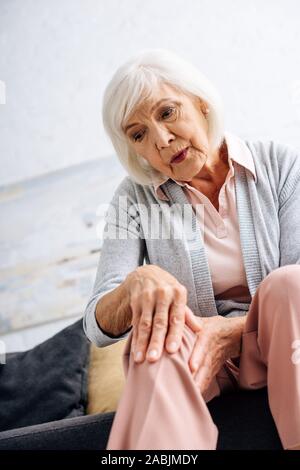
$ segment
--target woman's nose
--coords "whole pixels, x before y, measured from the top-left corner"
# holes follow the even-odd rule
[[[160,128],[156,130],[155,141],[157,148],[160,149],[169,146],[169,144],[173,141],[175,137],[173,133],[166,128],[162,127],[160,127]]]

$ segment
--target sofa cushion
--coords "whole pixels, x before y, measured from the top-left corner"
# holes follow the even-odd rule
[[[84,333],[81,319],[44,342],[25,352],[7,354],[6,364],[0,364],[0,431],[5,430],[83,415],[85,411],[87,402],[87,373],[89,357],[90,344]]]
[[[116,409],[125,384],[125,377],[123,368],[122,357],[124,349],[126,344],[127,338],[110,345],[102,348],[97,347],[93,344],[91,345],[90,360],[88,375],[88,399],[87,414],[105,413],[117,410]]]

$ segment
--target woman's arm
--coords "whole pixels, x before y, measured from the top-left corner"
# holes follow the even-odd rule
[[[194,376],[196,385],[198,385],[203,394],[226,360],[227,359],[237,357],[241,354],[242,336],[247,316],[228,318],[217,315],[211,317],[203,318],[199,318],[201,329],[197,336],[192,353],[189,359],[189,367]]]
[[[241,351],[242,343],[242,334],[244,330],[245,322],[246,324],[247,315],[231,318],[225,318],[229,323],[229,331],[230,331],[228,348],[227,350],[228,358],[232,358],[240,356]]]
[[[299,209],[300,205],[300,155],[297,155],[293,166],[290,171],[288,178],[286,180],[285,185],[279,196],[279,200],[280,204],[278,214],[279,218],[280,234],[279,246],[280,258],[279,266],[283,266],[291,264],[300,264],[300,213]]]
[[[105,218],[106,222],[103,232],[103,242],[99,259],[94,286],[83,315],[83,328],[90,341],[100,347],[108,346],[128,336],[129,331],[120,336],[115,336],[108,334],[125,331],[129,318],[121,314],[126,304],[126,290],[124,282],[130,273],[143,264],[145,253],[145,241],[140,235],[139,215],[130,211],[131,204],[136,202],[130,179],[125,177],[115,191]]]
[[[112,337],[119,337],[131,329],[132,313],[130,306],[128,283],[128,276],[122,284],[110,292],[104,295],[98,302],[96,308],[96,319],[99,326],[103,332],[105,334]]]
[[[159,359],[165,347],[168,352],[173,353],[180,348],[185,323],[194,331],[199,331],[199,324],[196,317],[186,304],[187,293],[185,288],[169,273],[155,265],[148,264],[137,268],[129,274],[121,285],[103,297],[97,307],[96,317],[99,326],[105,334],[114,335],[113,338],[122,336],[132,327],[134,327],[131,347],[132,351],[136,348],[135,360],[140,363],[146,358],[151,362]],[[153,356],[153,351],[157,352]]]

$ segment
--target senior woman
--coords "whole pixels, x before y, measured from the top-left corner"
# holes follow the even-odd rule
[[[103,105],[103,123],[117,154],[128,173],[116,189],[107,213],[103,245],[93,291],[84,313],[84,329],[89,339],[101,348],[127,337],[123,358],[126,379],[109,437],[107,449],[216,449],[218,431],[205,404],[214,397],[231,389],[257,389],[267,385],[270,407],[284,449],[297,449],[300,445],[300,186],[300,157],[292,147],[270,141],[249,141],[225,131],[221,99],[213,86],[194,66],[171,51],[160,49],[148,49],[133,57],[119,68],[106,88]],[[158,229],[163,229],[164,235],[157,236]]]

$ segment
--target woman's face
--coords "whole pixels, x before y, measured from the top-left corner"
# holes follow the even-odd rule
[[[134,150],[136,154],[145,158],[153,168],[174,179],[185,181],[191,181],[201,170],[209,156],[208,127],[204,112],[207,106],[196,97],[184,94],[167,84],[162,84],[154,94],[150,101],[143,102],[130,118],[123,128],[130,145]],[[188,147],[187,157],[180,163],[171,163],[172,157],[179,151]]]

